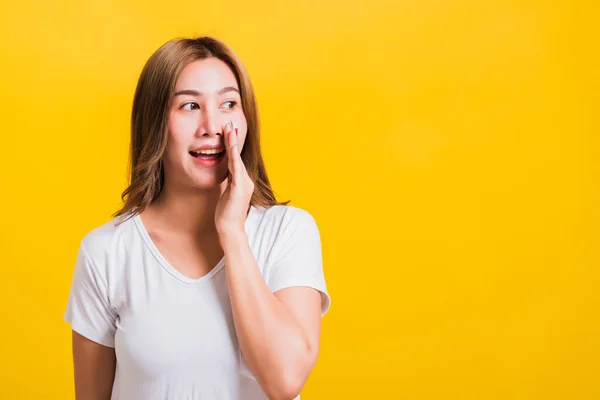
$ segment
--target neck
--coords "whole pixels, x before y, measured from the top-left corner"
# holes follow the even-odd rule
[[[223,189],[223,185],[204,190],[185,188],[178,189],[165,185],[159,196],[152,204],[150,208],[153,219],[159,223],[162,227],[171,231],[176,231],[183,234],[197,236],[216,234],[215,217],[216,206],[220,198]]]

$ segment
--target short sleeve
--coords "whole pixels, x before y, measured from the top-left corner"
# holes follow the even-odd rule
[[[70,324],[73,330],[93,341],[109,347],[114,347],[114,336],[116,329],[116,322],[117,316],[114,310],[109,306],[108,294],[105,276],[102,276],[86,252],[82,242],[77,257],[65,314],[63,319]]]
[[[287,214],[284,218],[282,230],[274,245],[273,254],[274,259],[270,266],[267,278],[267,284],[273,293],[288,287],[304,286],[313,288],[319,291],[321,295],[321,317],[330,309],[331,298],[328,293],[323,269],[320,233],[315,220],[310,213],[302,209],[288,206]]]

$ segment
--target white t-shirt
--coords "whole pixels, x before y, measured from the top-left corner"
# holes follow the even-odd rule
[[[256,400],[268,399],[243,360],[234,327],[223,258],[207,275],[197,279],[186,277],[171,266],[156,248],[138,214],[116,227],[117,218],[90,231],[81,241],[64,319],[78,333],[98,343],[115,348],[117,364],[111,400],[189,399]],[[272,292],[295,286],[308,286],[321,291],[322,316],[329,310],[330,302],[323,273],[320,234],[314,218],[305,210],[292,206],[277,205],[269,208],[252,206],[245,222],[245,228],[251,249],[261,273]]]

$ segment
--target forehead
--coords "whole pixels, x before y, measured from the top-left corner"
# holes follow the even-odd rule
[[[176,82],[176,90],[195,89],[204,92],[216,91],[226,86],[232,86],[238,88],[235,76],[229,67],[224,62],[216,58],[212,57],[206,59],[196,60],[188,64],[182,71]]]

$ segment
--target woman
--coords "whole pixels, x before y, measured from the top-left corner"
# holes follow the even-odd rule
[[[297,398],[316,360],[319,348],[320,319],[331,305],[323,274],[319,229],[308,211],[275,201],[260,152],[258,114],[250,79],[238,58],[225,44],[211,37],[174,40],[165,44],[148,59],[138,82],[132,109],[130,185],[123,194],[124,204],[111,221],[92,230],[81,240],[65,317],[72,327],[76,399],[288,399]]]

